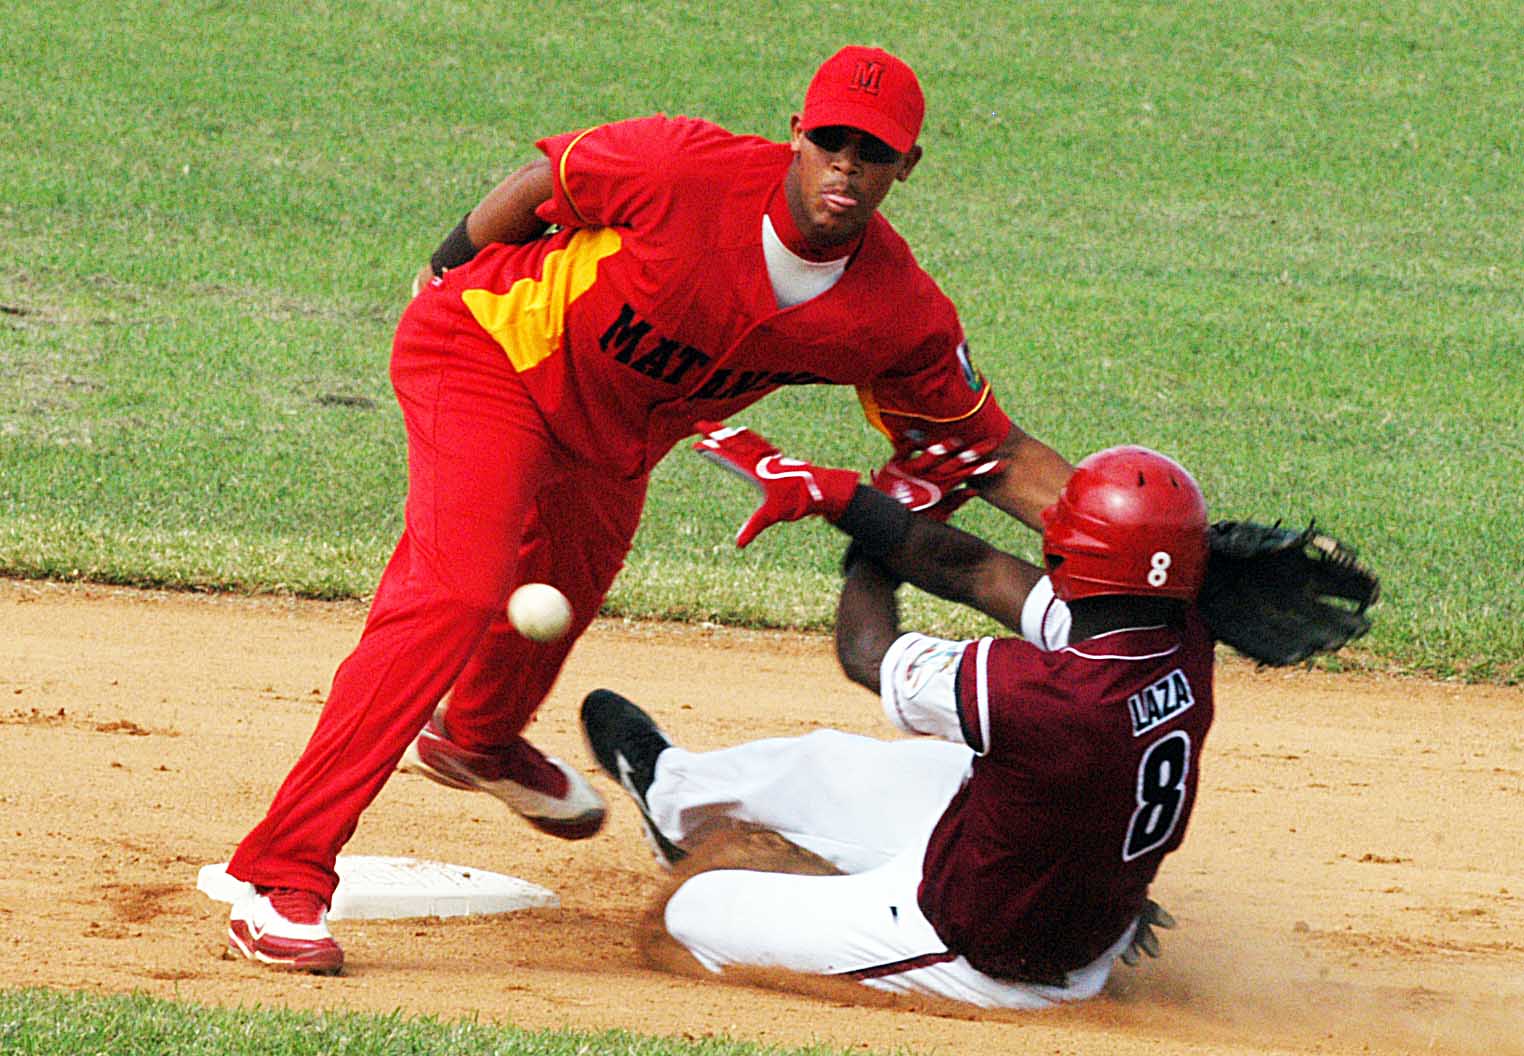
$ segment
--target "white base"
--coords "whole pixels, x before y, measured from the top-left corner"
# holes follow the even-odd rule
[[[339,856],[335,865],[339,878],[327,919],[395,919],[430,916],[444,917],[504,913],[521,909],[560,906],[555,892],[513,876],[438,862],[397,857]],[[253,887],[227,874],[225,863],[204,865],[198,872],[197,889],[217,901],[230,903]]]

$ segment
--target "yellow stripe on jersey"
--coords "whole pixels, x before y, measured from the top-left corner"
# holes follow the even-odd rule
[[[872,427],[876,429],[892,442],[896,439],[888,427],[883,422],[880,408],[869,386],[863,385],[855,387],[857,395],[866,418]]]
[[[590,222],[574,200],[566,183],[567,167],[567,160],[574,147],[594,129],[587,129],[578,134],[564,150],[559,161],[557,177],[566,200],[568,204],[581,222],[585,225]]]
[[[914,412],[881,407],[874,396],[870,386],[856,386],[856,392],[868,423],[893,442],[897,443],[898,439],[884,423],[883,417],[886,413],[900,417],[913,418],[935,424],[944,424],[962,420],[971,417],[981,409],[990,395],[991,387],[985,384],[976,404],[967,413],[945,418],[938,418]]]
[[[503,295],[479,288],[463,290],[462,299],[479,325],[491,335],[504,350],[517,373],[527,371],[558,350],[564,331],[566,309],[594,283],[599,262],[619,250],[623,240],[616,230],[605,228],[576,230],[564,248],[550,252],[543,262],[540,279],[520,278]]]

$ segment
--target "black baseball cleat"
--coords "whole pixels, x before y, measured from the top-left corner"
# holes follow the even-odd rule
[[[668,869],[686,856],[685,852],[663,834],[653,821],[645,798],[654,780],[657,758],[672,744],[646,712],[624,697],[608,689],[597,689],[587,695],[581,708],[581,723],[589,750],[603,770],[624,788],[638,807],[645,838],[659,864]]]

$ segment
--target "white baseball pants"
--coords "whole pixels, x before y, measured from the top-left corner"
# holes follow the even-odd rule
[[[995,979],[948,951],[918,907],[917,894],[927,840],[938,818],[967,775],[973,753],[965,746],[935,739],[886,741],[823,729],[800,737],[765,739],[703,754],[672,747],[661,754],[646,801],[660,830],[677,842],[722,818],[769,828],[837,865],[847,875],[823,877],[720,869],[693,876],[671,898],[664,913],[667,931],[713,973],[732,965],[778,968],[815,975],[845,976],[879,990],[939,996],[983,1007],[1034,1009],[1095,996],[1103,987],[1114,960],[1132,938],[1132,929],[1095,962],[1069,974],[1067,987],[1052,987]]]

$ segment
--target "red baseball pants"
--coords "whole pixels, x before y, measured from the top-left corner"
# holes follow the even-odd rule
[[[439,292],[416,296],[398,325],[390,371],[407,432],[409,481],[404,532],[383,574],[359,642],[337,670],[331,692],[306,748],[276,794],[266,816],[241,843],[228,867],[231,875],[258,885],[300,887],[330,899],[337,882],[334,860],[436,705],[448,691],[451,740],[475,751],[509,743],[523,731],[554,682],[575,640],[589,625],[627,554],[644,502],[647,478],[621,479],[571,462],[501,350],[485,335],[462,326]],[[550,582],[566,594],[575,612],[571,632],[557,643],[536,644],[520,636],[506,621],[505,602],[514,587],[526,581]]]

